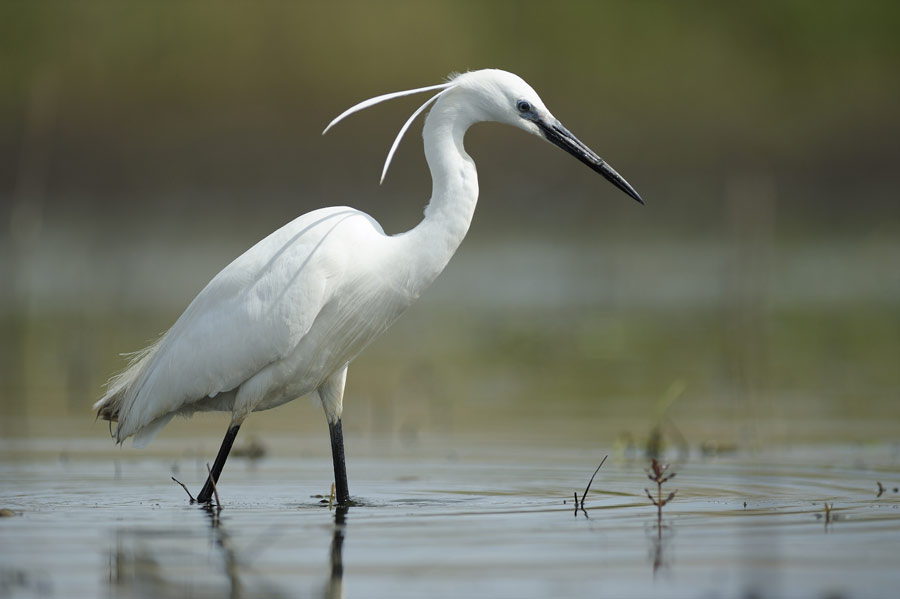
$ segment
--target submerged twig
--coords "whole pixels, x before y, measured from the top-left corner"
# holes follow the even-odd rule
[[[191,503],[195,503],[196,501],[194,497],[193,497],[185,484],[173,477],[170,478],[176,483],[181,486],[188,495],[190,499]]]
[[[215,477],[212,476],[210,467],[208,462],[207,465],[206,463],[209,476],[209,480],[211,481],[213,488],[217,509],[221,512],[222,508],[216,484]]]
[[[585,490],[581,500],[581,508],[584,512],[584,502],[589,491],[591,485],[596,475],[608,457],[608,455],[606,455],[598,466],[590,479],[588,484]],[[576,502],[577,500],[577,494],[576,496]]]
[[[574,493],[574,504],[575,502],[574,515],[577,517],[579,510],[588,518],[588,515],[584,505],[584,503],[594,479],[608,457],[608,455],[606,455],[595,470],[589,481],[581,498],[580,503],[576,490]]]

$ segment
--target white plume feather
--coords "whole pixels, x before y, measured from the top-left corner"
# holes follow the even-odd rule
[[[323,131],[323,135],[339,122],[348,116],[364,109],[385,101],[418,93],[436,90],[443,90],[428,100],[413,113],[403,126],[395,139],[386,159],[380,182],[383,182],[394,154],[403,136],[414,120],[446,90],[457,84],[451,80],[445,83],[380,95],[361,102],[347,109],[330,122]]]
[[[383,183],[385,177],[394,154],[402,138],[414,120],[430,105],[442,94],[446,91],[446,88],[422,104],[406,121],[396,137],[388,153],[379,184]]]
[[[436,85],[390,93],[371,98],[355,105],[346,110],[330,122],[327,127],[323,130],[323,136],[332,127],[346,117],[352,114],[379,103],[396,98],[439,89],[447,89],[455,84],[451,81]]]

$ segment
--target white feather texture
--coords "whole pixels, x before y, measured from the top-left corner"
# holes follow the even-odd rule
[[[169,331],[111,384],[107,396],[94,406],[98,409],[116,396],[118,425],[115,436],[119,442],[153,424],[176,413],[189,414],[196,411],[226,409],[243,418],[253,410],[273,407],[315,390],[331,372],[352,359],[372,337],[393,321],[412,301],[405,290],[385,276],[374,282],[367,277],[372,260],[389,260],[392,249],[379,225],[365,214],[347,207],[318,210],[298,218],[261,241],[220,272],[200,293]]]

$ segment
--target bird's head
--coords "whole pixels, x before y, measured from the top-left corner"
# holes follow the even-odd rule
[[[469,122],[494,121],[518,127],[534,134],[541,134],[536,122],[541,118],[548,120],[553,118],[536,92],[522,79],[514,74],[496,69],[484,69],[453,75],[448,80],[454,85],[443,93],[442,103],[448,104],[461,113],[465,113],[464,119]]]
[[[389,99],[426,91],[441,90],[413,113],[401,129],[388,155],[382,174],[383,181],[394,153],[406,131],[416,117],[440,97],[442,109],[451,109],[457,112],[469,123],[484,121],[494,121],[511,125],[543,138],[570,153],[635,200],[643,204],[643,200],[634,188],[606,162],[579,140],[552,115],[534,89],[517,75],[499,69],[483,69],[450,76],[446,83],[432,86],[388,94],[367,100],[350,108],[332,121],[325,131],[350,114]]]

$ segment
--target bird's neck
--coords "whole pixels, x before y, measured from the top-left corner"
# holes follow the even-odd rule
[[[426,208],[424,220],[405,236],[410,244],[410,255],[415,257],[411,280],[424,287],[431,283],[444,268],[464,238],[469,228],[478,199],[478,184],[475,164],[463,147],[464,134],[472,122],[439,100],[426,118],[423,134],[425,153],[433,181],[432,196]]]

